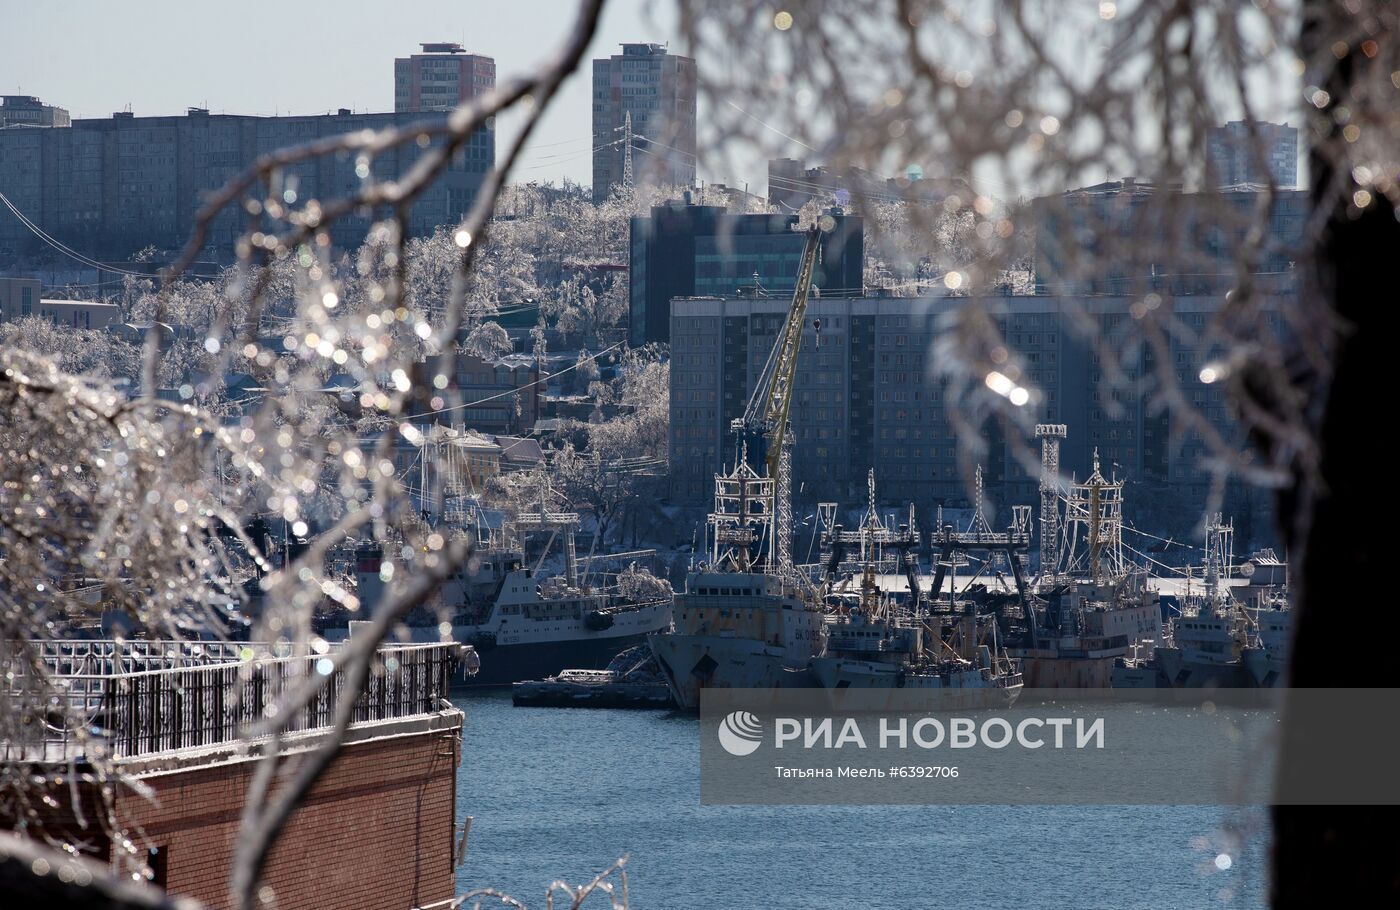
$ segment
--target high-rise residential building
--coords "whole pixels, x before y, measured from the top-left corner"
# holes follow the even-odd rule
[[[1208,136],[1208,178],[1221,187],[1267,184],[1270,174],[1277,189],[1291,189],[1297,187],[1298,143],[1298,129],[1288,125],[1257,121],[1252,126],[1257,138],[1251,140],[1250,125],[1244,121],[1233,121],[1211,129]]]
[[[1236,188],[1190,193],[1129,178],[1035,199],[1033,206],[1036,242],[1035,279],[1037,293],[1128,295],[1132,294],[1215,295],[1227,293],[1238,282],[1238,257],[1250,228],[1257,222],[1258,189]],[[1309,206],[1306,192],[1284,189],[1276,194],[1267,222],[1263,248],[1254,269],[1263,287],[1292,283]]]
[[[868,471],[874,467],[882,500],[915,503],[930,520],[932,505],[966,502],[969,484],[962,469],[956,394],[937,357],[939,341],[958,326],[957,313],[969,304],[986,308],[1013,353],[1004,370],[1034,394],[1026,406],[1034,420],[1068,424],[1070,434],[1060,453],[1063,470],[1084,476],[1096,450],[1106,472],[1131,479],[1138,517],[1153,509],[1153,527],[1186,529],[1199,520],[1213,482],[1201,433],[1178,426],[1153,401],[1153,384],[1164,368],[1153,356],[1165,356],[1186,401],[1228,440],[1244,447],[1244,434],[1231,416],[1221,384],[1201,382],[1200,370],[1214,355],[1205,328],[1222,307],[1224,296],[1187,297],[1174,300],[1174,316],[1189,332],[1172,333],[1162,354],[1145,351],[1124,383],[1111,384],[1103,375],[1097,343],[1122,343],[1136,325],[1132,296],[1044,296],[965,298],[819,297],[809,301],[790,414],[794,436],[793,491],[806,507],[820,500],[862,505]],[[669,459],[672,501],[702,507],[713,495],[713,473],[735,461],[730,421],[742,414],[784,321],[790,301],[780,298],[678,298],[671,303]],[[985,425],[984,481],[1001,504],[1035,502],[1038,478],[1001,431]],[[1284,332],[1274,297],[1264,315],[1274,332]],[[1242,487],[1227,506],[1241,512]],[[1095,341],[1086,337],[1086,319],[1096,324]],[[813,323],[821,319],[820,344]]]
[[[38,97],[24,95],[0,95],[0,128],[17,127],[68,127],[71,122],[69,111],[59,107],[43,104]]]
[[[669,53],[663,44],[622,44],[622,53],[593,61],[593,193],[595,202],[602,202],[624,179],[626,122],[630,113],[634,179],[655,185],[690,187],[696,177],[696,65],[693,59]]]
[[[0,129],[0,190],[35,226],[89,257],[121,258],[150,245],[161,251],[183,246],[206,195],[224,185],[261,154],[337,134],[397,127],[444,115],[415,113],[353,113],[346,108],[333,115],[271,117],[209,114],[205,109],[192,109],[184,116],[137,117],[126,111],[110,118],[74,120],[68,129]],[[441,176],[416,201],[410,214],[409,229],[419,235],[456,222],[467,212],[494,160],[494,128],[487,126],[475,133]],[[300,200],[341,198],[361,185],[357,156],[324,155],[287,168],[284,176]],[[45,241],[7,210],[0,208],[0,264],[44,249]],[[246,215],[233,205],[213,221],[205,249],[207,258],[231,258],[235,239],[246,229]],[[406,171],[424,150],[416,143],[404,143],[374,158],[369,176],[391,180]],[[367,216],[357,213],[332,227],[332,238],[339,244],[358,244],[370,224]]]
[[[461,44],[443,43],[421,43],[422,52],[405,58],[396,58],[394,64],[395,112],[447,111],[465,101],[482,95],[494,89],[496,82],[496,64],[492,57],[467,53]]]
[[[653,207],[649,216],[638,216],[631,219],[629,337],[633,346],[670,340],[670,300],[675,297],[732,295],[742,287],[756,286],[757,293],[791,297],[804,243],[804,234],[795,230],[797,215],[729,213],[721,206],[694,205],[687,199]],[[823,295],[860,295],[862,288],[863,248],[863,218],[832,210],[819,249],[813,283]]]

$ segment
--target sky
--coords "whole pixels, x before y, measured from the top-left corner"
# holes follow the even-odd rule
[[[27,93],[69,110],[77,118],[104,117],[129,108],[139,116],[181,114],[192,105],[220,114],[318,114],[346,107],[359,111],[391,111],[393,106],[393,59],[417,51],[420,42],[452,41],[497,60],[498,81],[533,70],[561,42],[576,13],[577,0],[373,0],[241,0],[235,3],[200,0],[0,0],[0,93]],[[535,133],[513,179],[592,184],[590,68],[586,62],[566,83]],[[761,144],[727,143],[723,155],[703,144],[707,111],[703,95],[698,114],[703,129],[698,168],[700,180],[760,190],[766,183],[766,158],[782,156],[819,160],[780,131],[754,127]],[[667,42],[678,53],[675,0],[609,0],[588,59],[614,54],[623,42]],[[496,143],[502,150],[516,118],[503,115]],[[701,79],[706,67],[731,65],[722,58],[701,60]],[[1261,84],[1253,90],[1262,97],[1278,94],[1279,88]],[[1282,94],[1293,101],[1297,91],[1285,84]]]
[[[0,93],[30,94],[69,110],[75,118],[106,117],[129,106],[139,116],[182,114],[192,105],[228,114],[317,114],[348,107],[360,112],[393,110],[393,59],[416,52],[421,42],[452,41],[497,60],[498,82],[533,69],[561,42],[577,9],[576,0],[407,0],[392,4],[362,0],[244,0],[234,3],[199,0],[0,0]],[[586,63],[568,82],[537,129],[517,172],[518,179],[591,184],[591,128],[590,69]],[[589,50],[589,59],[617,53],[622,42],[674,43],[674,4],[635,0],[609,0],[599,32]],[[766,162],[757,159],[743,168],[757,173],[730,176],[759,183],[766,179]],[[724,180],[726,175],[707,174],[702,161],[701,178]],[[503,118],[498,150],[511,122]]]

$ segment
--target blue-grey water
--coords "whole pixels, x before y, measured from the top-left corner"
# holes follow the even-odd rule
[[[1149,908],[1264,907],[1267,893],[1265,816],[1257,810],[1198,807],[870,807],[700,806],[697,718],[667,713],[512,707],[508,693],[483,693],[456,699],[466,714],[457,814],[474,816],[467,857],[458,872],[459,890],[489,886],[505,891],[531,907],[543,907],[545,886],[559,878],[574,884],[587,880],[625,853],[632,910],[711,910],[741,907],[802,910],[817,908]],[[583,906],[605,908],[608,900],[599,893]]]

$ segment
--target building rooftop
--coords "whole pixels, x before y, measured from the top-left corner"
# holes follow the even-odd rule
[[[111,128],[114,124],[120,128],[130,128],[157,121],[165,125],[192,119],[214,121],[254,121],[275,123],[293,120],[306,121],[343,119],[348,118],[387,119],[399,122],[408,122],[414,119],[428,119],[438,116],[446,117],[446,111],[356,111],[350,108],[339,108],[334,112],[325,111],[305,114],[291,113],[271,115],[266,114],[212,113],[204,108],[187,108],[184,114],[166,114],[138,115],[131,111],[116,111],[109,117],[96,117],[71,120],[71,126],[92,129]]]
[[[96,301],[62,299],[42,298],[41,303],[45,305],[53,305],[83,307],[102,309],[109,311],[115,311],[119,310],[119,305],[111,303]]]
[[[494,437],[469,428],[463,429],[447,429],[445,438],[452,444],[464,449],[475,450],[500,453],[501,448]]]
[[[502,450],[502,456],[508,460],[520,462],[537,462],[543,459],[543,452],[539,444],[536,440],[524,437],[498,436],[496,441]]]

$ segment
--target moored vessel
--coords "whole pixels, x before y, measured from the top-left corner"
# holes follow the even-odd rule
[[[826,650],[809,662],[816,684],[834,692],[849,690],[914,690],[938,694],[937,705],[946,708],[979,708],[1008,707],[1023,688],[1018,662],[997,649],[996,620],[992,615],[978,616],[976,602],[957,599],[955,587],[945,603],[922,597],[912,551],[919,539],[912,506],[908,522],[895,529],[882,520],[876,507],[873,469],[868,476],[868,507],[859,528],[849,532],[834,524],[823,534],[828,550],[826,588],[834,609],[826,625]],[[901,608],[878,588],[875,567],[886,562],[889,550],[904,564],[909,586],[909,600]],[[858,548],[861,577],[859,597],[849,606],[832,583],[847,548]],[[859,700],[865,708],[899,707],[900,697],[892,695],[888,700],[864,693]],[[979,507],[973,527],[984,526],[979,497]]]
[[[1131,655],[1150,655],[1163,636],[1159,596],[1149,586],[1147,573],[1125,558],[1122,540],[1124,485],[1118,478],[1104,478],[1096,450],[1091,473],[1084,481],[1064,483],[1059,476],[1059,442],[1068,435],[1065,425],[1037,425],[1036,436],[1041,440],[1040,571],[1032,590],[1022,597],[1021,621],[1008,625],[1009,653],[1021,659],[1026,683],[1031,688],[1105,688],[1110,687],[1115,666]]]
[[[786,688],[812,685],[808,662],[824,650],[825,618],[812,584],[789,568],[775,567],[766,559],[754,564],[753,548],[772,539],[771,508],[774,480],[761,477],[743,460],[730,474],[716,477],[716,507],[709,520],[710,560],[687,575],[685,590],[674,595],[674,631],[650,635],[648,640],[679,708],[697,710],[702,688]]]
[[[466,681],[467,686],[499,686],[556,675],[566,669],[602,670],[620,652],[645,642],[648,635],[671,627],[671,591],[668,583],[634,567],[608,578],[591,579],[584,567],[592,563],[575,555],[574,535],[579,515],[553,505],[544,492],[536,509],[516,515],[513,523],[518,534],[541,529],[563,538],[564,573],[556,576],[543,570],[549,545],[531,566],[522,547],[503,532],[476,523],[470,532],[457,528],[449,533],[470,533],[476,542],[469,562],[444,583],[432,601],[409,617],[405,624],[409,641],[434,642],[446,637],[471,646],[481,655],[480,673]],[[361,612],[372,610],[386,586],[381,548],[363,548],[357,552],[355,577]],[[329,625],[321,632],[332,642],[349,634],[346,625]]]
[[[1113,669],[1112,684],[1114,688],[1269,688],[1285,684],[1292,625],[1285,586],[1245,584],[1238,599],[1228,581],[1232,573],[1232,527],[1215,514],[1207,527],[1206,561],[1201,590],[1185,594],[1180,613],[1169,622],[1164,642],[1149,655],[1124,659]],[[1254,562],[1245,562],[1244,575],[1254,575]],[[1275,573],[1260,573],[1264,582],[1277,580]]]

